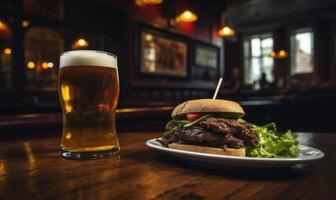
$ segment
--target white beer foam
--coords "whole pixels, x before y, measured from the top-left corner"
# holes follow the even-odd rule
[[[95,66],[100,67],[98,66],[106,67],[117,68],[117,58],[115,55],[105,52],[101,51],[87,50],[76,50],[72,51],[65,52],[61,55],[60,60],[60,68],[70,66]]]

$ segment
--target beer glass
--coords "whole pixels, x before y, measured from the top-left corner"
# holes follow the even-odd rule
[[[63,128],[61,144],[61,155],[66,158],[73,159],[85,159],[106,157],[119,154],[120,149],[116,133],[115,116],[116,108],[119,96],[119,82],[116,56],[107,52],[87,50],[77,50],[63,53],[60,58],[59,83],[59,96],[63,114]]]

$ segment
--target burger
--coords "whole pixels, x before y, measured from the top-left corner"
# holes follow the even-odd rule
[[[246,156],[247,152],[247,149],[254,149],[259,143],[259,138],[257,133],[254,128],[254,125],[241,120],[245,113],[241,106],[237,103],[232,101],[215,99],[199,99],[187,101],[177,106],[171,114],[172,120],[167,123],[166,130],[163,137],[157,140],[163,145],[169,148],[181,150],[212,154],[235,156]]]

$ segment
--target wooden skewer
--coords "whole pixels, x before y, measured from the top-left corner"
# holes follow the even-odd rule
[[[220,78],[217,85],[215,92],[213,96],[213,99],[217,99],[216,98],[221,85],[223,78]]]

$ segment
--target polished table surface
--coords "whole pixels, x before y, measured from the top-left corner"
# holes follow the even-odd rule
[[[119,158],[81,161],[67,160],[61,157],[59,153],[59,147],[60,138],[44,138],[0,142],[0,199],[126,199],[336,199],[336,158],[335,154],[336,146],[336,133],[299,133],[300,143],[315,147],[325,152],[326,156],[318,162],[311,165],[294,167],[290,169],[269,170],[239,170],[220,168],[195,166],[191,163],[172,158],[148,148],[144,143],[147,139],[159,137],[162,133],[120,133],[119,138],[122,150]]]

